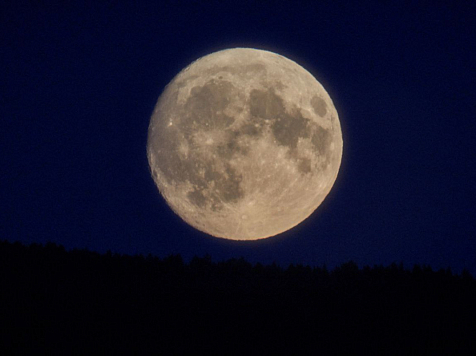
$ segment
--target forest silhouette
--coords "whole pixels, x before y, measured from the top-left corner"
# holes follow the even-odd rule
[[[438,354],[455,355],[476,353],[476,282],[469,272],[454,274],[450,269],[434,271],[431,267],[415,265],[412,269],[406,269],[400,264],[359,268],[354,262],[348,262],[332,270],[295,264],[284,268],[277,265],[252,264],[241,258],[214,263],[210,256],[196,257],[186,264],[179,254],[163,258],[139,255],[133,256],[74,249],[69,251],[53,243],[28,245],[0,240],[0,354],[114,354],[154,355],[173,354],[248,354],[257,355],[280,354],[364,354],[369,355]]]

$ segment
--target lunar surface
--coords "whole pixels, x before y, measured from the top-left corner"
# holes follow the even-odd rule
[[[342,134],[337,112],[330,97],[320,83],[300,65],[280,55],[263,50],[236,48],[213,53],[199,59],[180,72],[168,85],[160,97],[152,115],[148,132],[147,153],[152,176],[160,192],[174,212],[193,227],[216,237],[238,240],[253,240],[274,236],[295,226],[311,215],[329,193],[336,179],[341,161],[343,145]]]

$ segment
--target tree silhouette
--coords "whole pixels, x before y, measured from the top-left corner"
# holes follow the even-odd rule
[[[283,268],[277,265],[251,264],[242,258],[213,263],[211,256],[195,257],[187,265],[179,254],[161,259],[151,255],[119,255],[109,251],[103,255],[85,250],[67,250],[53,243],[25,245],[3,241],[0,245],[0,354],[60,353],[84,354],[92,351],[106,353],[190,354],[239,353],[305,353],[340,354],[362,352],[377,354],[474,354],[476,323],[476,281],[466,269],[460,276],[448,269],[435,271],[429,266],[416,265],[410,270],[403,269],[403,264],[359,268],[355,262],[350,261],[330,271],[325,267],[294,265]]]

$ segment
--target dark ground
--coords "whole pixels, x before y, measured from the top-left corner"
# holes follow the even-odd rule
[[[476,350],[476,280],[466,271],[457,276],[449,270],[434,271],[428,266],[414,266],[412,270],[406,270],[400,265],[365,267],[360,270],[354,262],[348,262],[329,272],[325,267],[313,268],[301,265],[291,265],[287,268],[271,265],[251,264],[241,258],[215,263],[208,256],[193,259],[186,265],[178,254],[164,258],[97,253],[84,250],[67,250],[54,244],[28,246],[0,241],[0,306],[1,354],[96,354],[258,354],[356,354],[424,354],[469,355]]]

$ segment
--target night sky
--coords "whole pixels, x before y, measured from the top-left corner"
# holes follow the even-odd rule
[[[415,264],[429,264],[435,269],[451,267],[456,273],[466,268],[476,276],[476,6],[470,1],[393,1],[391,5],[378,1],[238,1],[96,1],[92,2],[4,1],[0,8],[0,239],[33,243],[55,242],[69,248],[86,248],[93,251],[166,256],[180,253],[185,259],[208,254],[216,261],[242,256],[252,263],[304,264],[332,267],[353,259],[359,266],[402,262],[409,269]],[[164,87],[179,71],[198,58],[215,51],[235,47],[250,47],[272,51],[292,59],[311,72],[328,91],[339,113],[344,139],[343,158],[337,181],[323,204],[306,221],[280,236],[252,242],[240,242],[214,238],[191,228],[172,212],[158,192],[150,175],[146,153],[147,130],[153,109]]]

